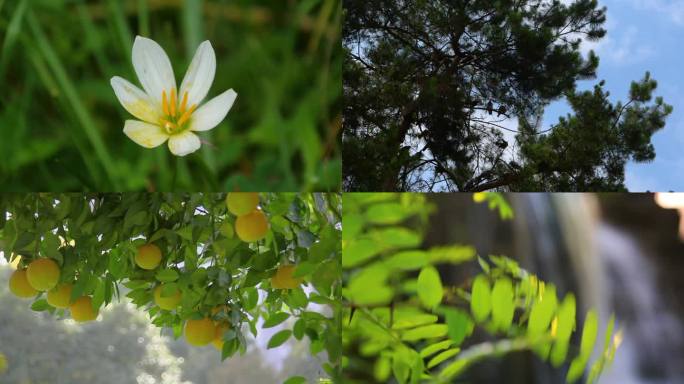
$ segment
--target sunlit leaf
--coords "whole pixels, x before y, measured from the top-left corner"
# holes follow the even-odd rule
[[[488,279],[483,275],[478,275],[473,282],[470,305],[471,311],[476,321],[481,322],[487,319],[491,311],[492,300],[491,295],[491,290]]]
[[[495,281],[492,293],[492,320],[495,327],[503,332],[508,329],[512,322],[515,308],[513,287],[511,281],[506,278],[500,278]]]
[[[423,268],[418,276],[417,287],[418,297],[426,308],[433,308],[441,302],[443,295],[443,287],[439,273],[436,268],[429,266]]]

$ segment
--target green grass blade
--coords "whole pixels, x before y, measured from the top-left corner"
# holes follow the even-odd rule
[[[138,19],[139,23],[138,24],[139,34],[143,36],[150,36],[149,17],[149,8],[146,0],[138,0]]]
[[[73,110],[85,134],[93,148],[103,168],[110,185],[118,191],[118,183],[115,176],[116,173],[113,161],[106,148],[102,138],[97,130],[93,119],[79,97],[78,93],[73,83],[69,77],[60,59],[50,43],[47,39],[44,32],[32,12],[27,13],[27,21],[35,40],[38,49],[41,53],[54,74],[55,78],[68,102]],[[101,181],[95,180],[98,186],[102,187]]]
[[[130,59],[132,52],[132,47],[133,41],[132,34],[126,20],[122,7],[121,2],[117,0],[109,0],[109,7],[112,21],[114,22],[114,26],[118,35],[123,50],[126,57]]]
[[[28,0],[21,0],[15,9],[10,20],[2,45],[2,48],[0,52],[0,79],[3,79],[7,64],[7,60],[9,59],[11,51],[20,33],[24,15],[27,9]]]

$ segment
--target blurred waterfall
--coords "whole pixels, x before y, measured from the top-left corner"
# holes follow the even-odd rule
[[[577,292],[582,313],[591,308],[597,308],[604,325],[612,311],[616,314],[618,326],[624,329],[624,341],[616,355],[614,365],[605,373],[600,382],[618,384],[671,384],[684,382],[683,353],[682,321],[670,311],[662,298],[661,290],[668,285],[658,283],[652,257],[647,257],[634,239],[626,233],[601,221],[595,196],[590,194],[522,194],[515,196],[517,221],[514,227],[517,253],[523,265],[539,274],[543,279],[555,283],[563,294],[569,291]],[[562,382],[558,376],[535,363],[536,382],[543,383]],[[603,328],[596,343],[603,343]],[[628,205],[631,200],[626,196],[623,203]]]
[[[649,259],[644,256],[638,245],[628,236],[610,225],[601,225],[598,232],[599,245],[606,277],[604,285],[625,331],[624,342],[616,354],[615,363],[611,371],[605,375],[605,382],[630,384],[653,383],[682,383],[684,379],[684,370],[682,363],[683,326],[680,320],[670,312],[662,299],[661,289],[657,283],[655,270]]]
[[[606,324],[611,312],[616,312],[617,326],[624,329],[624,338],[613,365],[601,378],[600,384],[665,384],[684,383],[684,345],[682,320],[677,315],[677,303],[682,297],[681,274],[677,273],[682,263],[677,261],[683,247],[677,238],[676,220],[654,204],[651,195],[612,194],[599,200],[595,194],[529,193],[506,195],[514,206],[515,216],[514,222],[502,222],[497,214],[483,205],[472,203],[472,196],[465,194],[435,194],[430,197],[438,205],[427,238],[427,245],[454,243],[474,244],[480,255],[503,254],[519,260],[522,266],[557,286],[560,296],[573,291],[578,298],[579,314],[596,307],[602,324]],[[503,359],[483,362],[469,370],[466,380],[473,383],[541,384],[564,384],[565,371],[556,370],[529,353],[522,352],[507,356]],[[450,269],[445,276],[448,282],[458,283],[478,272],[476,264]],[[609,205],[613,224],[606,224]],[[604,339],[601,330],[597,341],[601,346]],[[476,335],[484,340],[490,337],[484,333]]]

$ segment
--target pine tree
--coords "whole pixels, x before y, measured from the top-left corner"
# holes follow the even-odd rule
[[[665,125],[665,119],[673,109],[660,98],[651,98],[657,84],[648,74],[641,82],[633,83],[627,102],[612,104],[600,81],[591,92],[576,91],[577,80],[595,79],[599,58],[592,52],[583,57],[579,47],[583,40],[597,40],[604,37],[605,8],[599,8],[597,0],[577,0],[567,5],[555,0],[434,0],[430,1],[379,0],[375,1],[345,0],[344,39],[344,90],[345,107],[343,121],[344,188],[348,190],[422,191],[441,190],[473,191],[490,190],[624,190],[624,168],[627,161],[648,162],[656,156],[650,137]],[[542,129],[540,123],[545,105],[565,97],[574,111],[550,128]],[[504,126],[506,119],[518,117],[518,127]]]

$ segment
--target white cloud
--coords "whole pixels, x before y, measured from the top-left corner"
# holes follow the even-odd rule
[[[597,52],[601,58],[605,58],[613,64],[633,64],[652,57],[656,52],[652,47],[638,40],[639,32],[636,27],[630,25],[626,30],[616,29],[612,29],[613,33],[605,37],[602,43],[597,48]]]
[[[665,15],[673,22],[680,25],[684,25],[684,1],[680,0],[630,0],[631,4],[636,8],[640,10],[650,11],[654,11]]]

